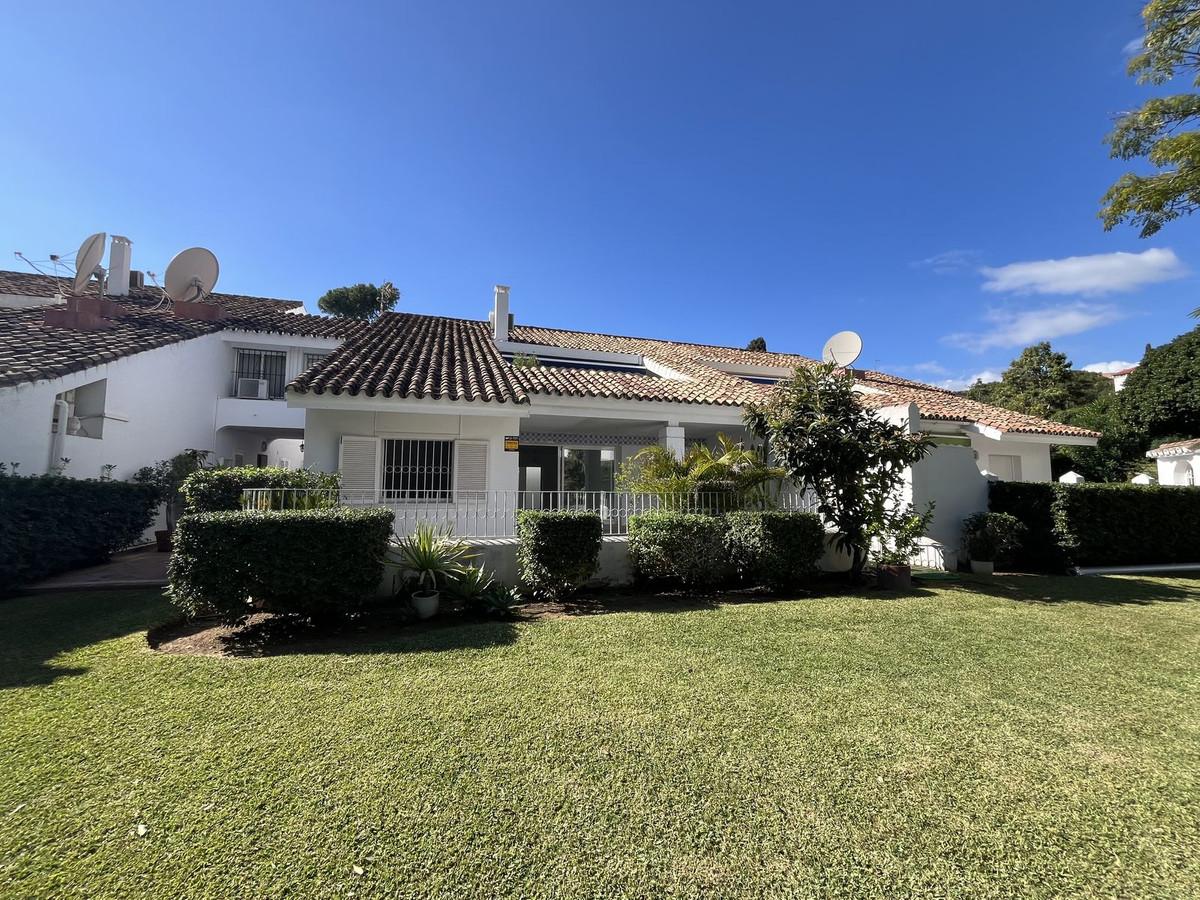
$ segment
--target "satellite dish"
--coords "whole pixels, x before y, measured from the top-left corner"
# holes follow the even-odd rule
[[[80,246],[75,258],[76,272],[72,287],[72,294],[77,296],[81,294],[95,272],[103,255],[107,237],[106,233],[101,232],[89,236]]]
[[[836,364],[840,368],[846,368],[853,364],[862,352],[863,344],[861,337],[853,331],[842,331],[833,335],[825,344],[822,353],[823,362]]]
[[[219,264],[214,254],[205,248],[193,247],[182,251],[175,256],[167,267],[164,278],[165,293],[175,302],[194,302],[210,294],[215,286],[219,275]]]

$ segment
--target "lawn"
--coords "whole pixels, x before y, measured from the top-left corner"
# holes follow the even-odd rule
[[[397,633],[260,659],[172,656],[147,649],[145,628],[171,614],[162,600],[147,592],[37,596],[0,602],[0,896],[9,897],[895,897],[1197,897],[1200,889],[1200,583],[1183,580],[1016,577],[930,588],[900,597],[879,594],[588,616]]]

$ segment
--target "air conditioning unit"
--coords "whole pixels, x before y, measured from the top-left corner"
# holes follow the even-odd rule
[[[266,379],[238,377],[237,382],[237,389],[236,394],[238,398],[247,399],[269,399],[268,388],[268,383]]]

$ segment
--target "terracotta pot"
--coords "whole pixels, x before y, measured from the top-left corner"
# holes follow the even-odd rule
[[[877,584],[879,588],[886,590],[905,590],[911,588],[911,567],[907,565],[880,565],[877,569]]]
[[[971,559],[970,564],[972,573],[979,575],[992,575],[994,570],[994,561],[983,561]]]
[[[169,553],[172,549],[172,532],[167,530],[156,530],[155,535],[158,552],[164,552]]]
[[[419,619],[429,619],[438,613],[440,595],[439,591],[420,591],[413,594],[411,600],[414,611]]]

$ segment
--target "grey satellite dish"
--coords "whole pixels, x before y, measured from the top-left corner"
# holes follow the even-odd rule
[[[79,296],[97,269],[104,252],[107,236],[104,232],[91,235],[80,246],[75,258],[76,272],[72,287],[72,295]]]
[[[219,264],[214,254],[205,248],[196,247],[183,250],[175,256],[167,267],[164,278],[164,289],[168,297],[177,302],[194,302],[202,299],[213,291],[219,275]]]
[[[861,337],[853,331],[842,331],[833,335],[825,344],[822,353],[822,360],[827,363],[833,363],[840,368],[846,368],[853,364],[862,352],[863,344]]]

